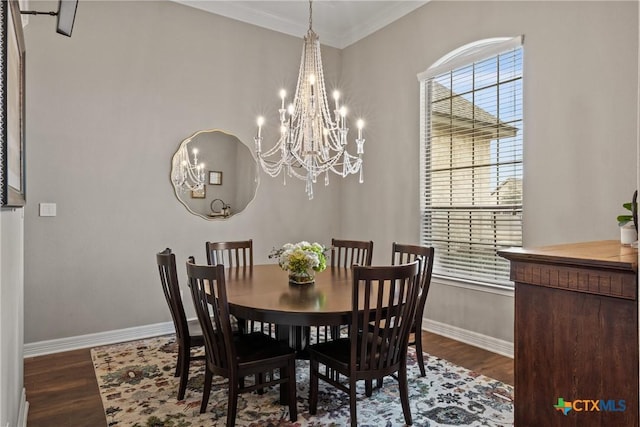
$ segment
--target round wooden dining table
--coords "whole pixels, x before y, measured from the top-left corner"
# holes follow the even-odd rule
[[[328,267],[325,271],[317,273],[314,284],[300,285],[289,284],[288,273],[275,264],[247,267],[233,267],[225,269],[226,289],[230,313],[238,318],[277,324],[276,332],[278,339],[288,342],[291,347],[296,349],[298,358],[307,359],[306,347],[309,343],[310,328],[314,326],[336,326],[348,324],[352,310],[352,278],[351,269]],[[280,388],[280,400],[283,405],[287,403],[286,386]]]
[[[352,308],[352,277],[350,269],[329,267],[322,272],[317,272],[314,284],[302,285],[289,284],[288,273],[275,264],[269,264],[243,268],[227,268],[225,272],[227,295],[231,314],[240,318],[283,325],[298,326],[336,326],[348,323]]]

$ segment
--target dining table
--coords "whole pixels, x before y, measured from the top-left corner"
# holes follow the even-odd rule
[[[327,267],[324,271],[316,273],[314,283],[301,285],[290,283],[287,272],[282,270],[278,264],[265,264],[242,267],[229,267],[225,269],[226,290],[230,313],[238,318],[276,324],[277,338],[286,342],[297,351],[297,357],[305,360],[308,356],[305,348],[309,345],[311,327],[324,326],[337,327],[351,324],[353,289],[353,276],[351,268],[337,267]],[[286,384],[280,388],[280,404],[287,404]],[[360,295],[359,300],[364,311],[365,295]],[[388,296],[385,290],[383,299],[385,305]]]
[[[309,344],[310,332],[312,326],[337,326],[349,324],[352,311],[352,274],[350,268],[330,267],[316,274],[314,283],[301,285],[290,283],[288,279],[288,273],[275,264],[267,264],[242,267],[229,267],[225,269],[226,290],[230,313],[238,318],[275,324],[277,338],[286,342],[297,351],[297,358],[307,359],[306,348]],[[280,387],[280,404],[288,404],[286,383]]]
[[[309,328],[315,326],[341,326],[349,323],[352,310],[352,276],[351,269],[336,267],[330,267],[316,274],[314,283],[301,285],[289,283],[288,273],[275,264],[265,264],[245,267],[232,267],[225,270],[226,287],[230,313],[238,318],[276,324],[278,339],[285,340],[299,352],[300,357],[304,357],[305,349],[309,341]]]

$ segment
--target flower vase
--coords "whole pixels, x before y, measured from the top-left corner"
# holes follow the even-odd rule
[[[289,283],[297,285],[313,284],[315,280],[315,271],[311,269],[300,272],[296,272],[290,271],[289,274]]]

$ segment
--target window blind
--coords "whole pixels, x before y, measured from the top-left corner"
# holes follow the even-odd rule
[[[434,274],[459,279],[510,286],[508,262],[497,255],[497,249],[522,246],[523,165],[522,62],[522,46],[518,45],[490,56],[461,65],[459,59],[454,69],[443,71],[443,64],[438,64],[438,73],[421,79],[421,118],[423,122],[421,133],[421,193],[422,221],[421,242],[435,248]]]

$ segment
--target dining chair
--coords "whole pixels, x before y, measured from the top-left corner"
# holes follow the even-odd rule
[[[216,265],[221,264],[230,269],[235,269],[234,274],[250,274],[253,267],[253,244],[252,239],[239,241],[206,242],[207,265]],[[276,325],[257,321],[248,321],[245,319],[237,319],[239,328],[243,331],[249,331],[258,330],[262,332],[267,332],[269,335],[276,336]]]
[[[420,289],[416,307],[415,319],[411,328],[411,334],[413,334],[413,340],[409,340],[408,345],[414,345],[416,348],[416,354],[420,371],[422,377],[426,376],[422,340],[422,318],[430,286],[434,259],[434,247],[398,243],[393,241],[392,248],[392,265],[404,264],[415,261],[418,257],[422,258],[420,277]]]
[[[331,257],[330,264],[332,268],[338,267],[347,268],[351,268],[352,265],[357,264],[363,266],[370,266],[372,261],[373,247],[373,241],[368,241],[346,240],[332,238],[331,245]]]
[[[351,269],[352,265],[357,264],[363,266],[370,266],[372,262],[373,246],[373,241],[346,240],[332,238],[331,243],[331,248],[330,265],[332,269],[340,268]],[[335,326],[330,327],[324,326],[316,326],[316,334],[318,342],[339,337],[341,330],[345,330],[347,325]]]
[[[294,423],[297,419],[295,363],[296,357],[295,351],[282,342],[260,332],[250,332],[246,334],[233,334],[230,322],[228,301],[226,292],[225,267],[220,264],[213,266],[195,264],[194,258],[190,257],[186,264],[187,274],[194,304],[199,321],[204,334],[206,363],[203,397],[199,413],[205,413],[211,389],[213,375],[218,375],[228,379],[228,404],[226,425],[230,427],[235,425],[237,411],[238,395],[244,393],[279,384],[281,399],[288,401],[290,420]],[[253,375],[257,380],[248,386],[243,379]],[[279,370],[279,376],[263,374]]]
[[[430,285],[434,258],[434,248],[432,247],[407,244],[401,244],[393,241],[391,264],[394,265],[404,264],[412,262],[419,258],[422,259],[420,275],[420,289],[418,298],[416,304],[416,310],[414,322],[411,329],[408,344],[416,346],[416,354],[421,376],[426,376],[424,357],[422,342],[422,318]],[[366,385],[367,394],[371,396],[372,390],[372,382],[368,381]],[[382,379],[377,379],[377,386],[379,389],[382,385]],[[413,334],[413,340],[410,338]]]
[[[357,426],[356,405],[356,384],[360,379],[367,382],[397,373],[401,403],[406,424],[410,425],[412,421],[409,405],[407,377],[406,371],[408,340],[415,313],[416,303],[420,286],[420,259],[410,264],[369,267],[353,265],[352,308],[350,318],[351,326],[348,337],[315,344],[309,346],[310,364],[310,389],[309,396],[310,414],[316,414],[318,401],[318,387],[320,379],[349,394],[351,426]],[[340,381],[340,375],[347,377],[349,381]],[[320,364],[324,365],[326,369],[320,370]],[[369,332],[369,325],[373,325],[373,330]]]
[[[189,369],[191,360],[200,359],[205,359],[202,355],[196,356],[192,356],[191,349],[204,346],[204,338],[198,320],[187,321],[183,305],[176,269],[175,256],[169,247],[163,251],[158,253],[156,257],[163,291],[172,316],[178,347],[178,355],[174,377],[175,376],[180,378],[177,400],[183,400],[185,395],[188,378]]]

